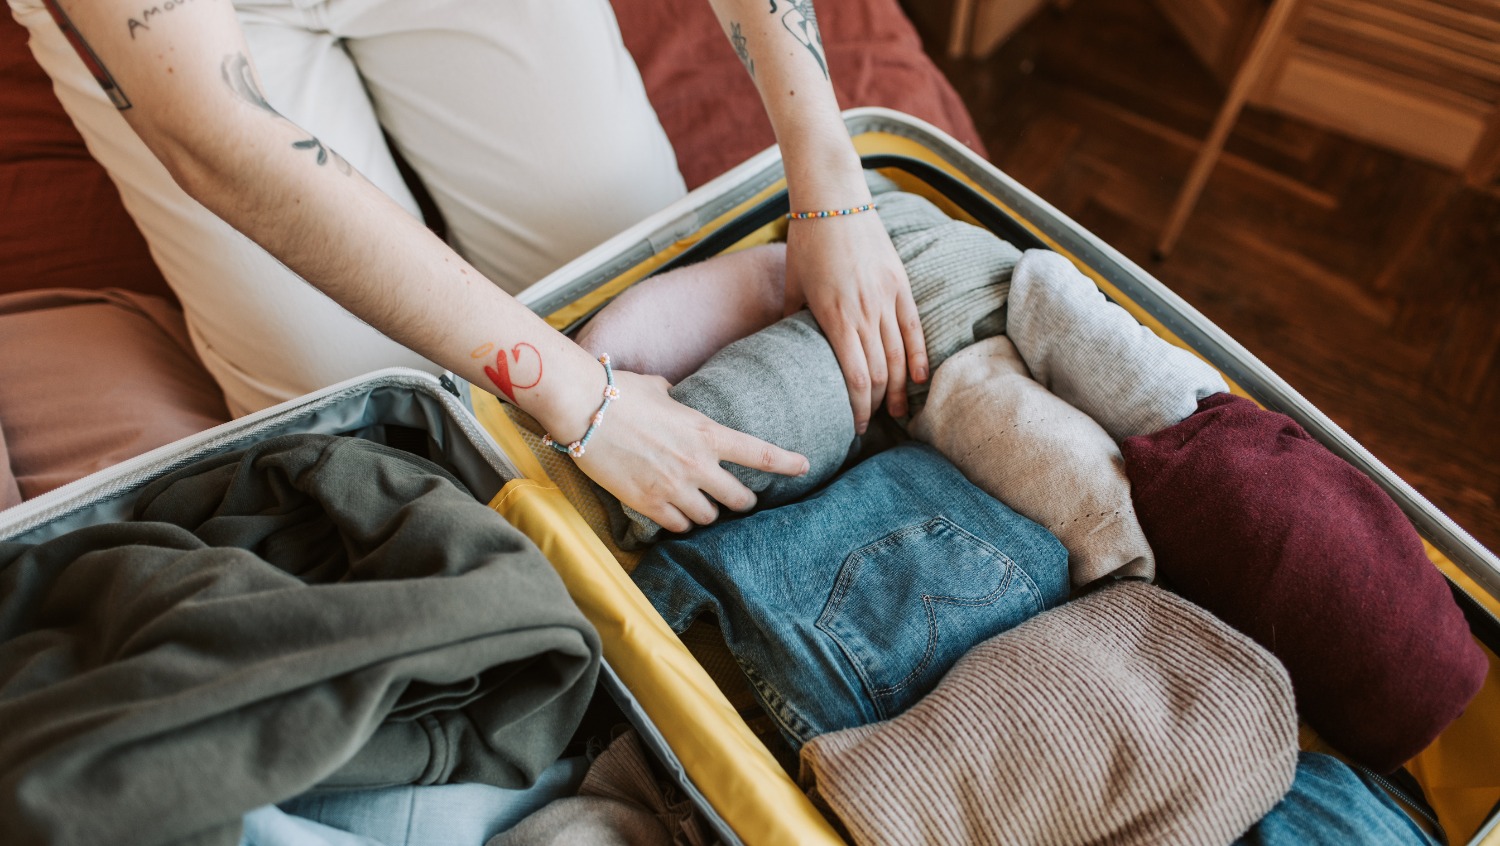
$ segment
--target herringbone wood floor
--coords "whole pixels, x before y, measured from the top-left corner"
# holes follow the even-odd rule
[[[1224,92],[1148,0],[1078,0],[1066,11],[1046,9],[987,60],[943,60],[941,32],[927,33],[929,50],[960,90],[995,164],[1151,272],[1222,327],[1492,550],[1500,550],[1500,195],[1466,188],[1455,174],[1254,108],[1243,115],[1172,257],[1155,263],[1150,251]]]

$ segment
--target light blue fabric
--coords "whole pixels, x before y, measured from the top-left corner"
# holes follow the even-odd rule
[[[1361,774],[1331,756],[1305,752],[1300,754],[1294,783],[1288,795],[1237,842],[1237,846],[1395,846],[1402,844],[1432,846],[1436,842],[1417,826],[1384,791]]]
[[[704,610],[715,613],[728,645],[765,707],[795,748],[817,735],[895,717],[925,694],[968,649],[1067,599],[1069,580],[1066,549],[1049,532],[978,489],[931,447],[910,442],[867,460],[804,501],[701,529],[685,538],[657,544],[631,575],[674,631],[681,632]]]
[[[574,795],[588,770],[588,760],[583,757],[563,758],[544,771],[532,787],[519,791],[477,784],[396,787],[361,791],[324,791],[305,794],[274,806],[260,808],[245,817],[241,846],[480,846],[496,834],[512,827],[553,800]]]
[[[274,805],[267,805],[252,811],[244,816],[242,834],[240,842],[241,846],[389,846],[384,843],[305,819],[289,815]]]

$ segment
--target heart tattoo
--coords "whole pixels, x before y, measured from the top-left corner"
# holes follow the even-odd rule
[[[516,402],[515,390],[533,388],[542,380],[542,362],[540,354],[532,344],[522,342],[515,345],[510,351],[510,355],[515,364],[520,362],[522,348],[528,349],[536,356],[538,369],[535,379],[526,384],[517,384],[513,382],[510,372],[510,364],[507,360],[507,351],[502,349],[496,354],[495,367],[485,366],[484,371],[487,376],[512,402]]]

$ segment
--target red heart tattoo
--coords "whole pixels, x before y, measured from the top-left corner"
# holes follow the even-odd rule
[[[503,348],[497,353],[494,367],[485,366],[484,370],[489,379],[514,403],[516,401],[515,390],[535,387],[542,380],[542,363],[540,354],[532,344],[522,342],[515,345],[510,352],[514,361],[519,363],[522,347],[529,349],[537,356],[538,372],[535,379],[528,384],[514,384],[511,378],[506,352]]]

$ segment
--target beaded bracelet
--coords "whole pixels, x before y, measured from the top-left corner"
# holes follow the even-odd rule
[[[850,208],[816,211],[790,212],[786,215],[787,219],[798,220],[843,216],[857,214],[878,209],[878,203],[872,202]]]
[[[565,446],[555,441],[550,434],[543,434],[542,443],[560,453],[566,454],[575,459],[583,456],[586,452],[586,446],[596,432],[602,422],[605,411],[613,401],[619,398],[620,394],[615,384],[609,355],[605,353],[598,358],[604,368],[606,376],[606,385],[603,391],[603,401],[592,417],[588,428],[581,438]]]

